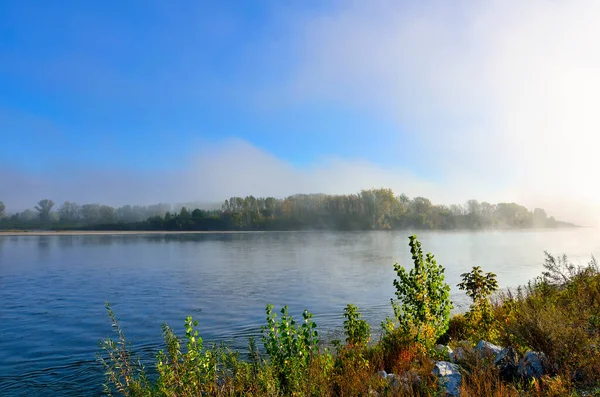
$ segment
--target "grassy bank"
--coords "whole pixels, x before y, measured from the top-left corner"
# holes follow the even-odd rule
[[[444,282],[444,270],[431,254],[424,255],[414,235],[409,241],[414,263],[409,269],[396,264],[395,296],[391,301],[395,316],[382,324],[382,337],[376,341],[370,341],[370,326],[362,319],[357,307],[348,304],[344,312],[344,339],[324,347],[311,314],[306,310],[298,322],[289,315],[286,307],[275,313],[272,306],[267,306],[261,341],[249,340],[250,354],[246,357],[223,346],[205,346],[192,317],[185,319],[184,332],[180,337],[167,325],[163,326],[164,349],[157,353],[156,367],[150,376],[135,357],[113,313],[109,310],[116,337],[105,339],[99,358],[106,368],[105,392],[110,395],[143,396],[311,396],[412,395],[430,396],[451,393],[466,396],[539,396],[600,395],[600,272],[594,258],[587,266],[574,266],[565,258],[546,254],[544,274],[514,292],[498,293],[495,275],[476,267],[471,272],[463,274],[459,288],[464,289],[473,302],[468,312],[450,318],[449,286]],[[439,369],[451,368],[455,373],[447,374]],[[481,340],[502,346],[487,345]]]

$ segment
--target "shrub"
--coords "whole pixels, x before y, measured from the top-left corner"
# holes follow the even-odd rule
[[[595,317],[600,311],[600,274],[594,258],[587,266],[575,266],[569,263],[566,256],[556,258],[546,253],[545,271],[544,276],[531,283],[514,297],[511,304],[510,317],[503,330],[503,343],[511,344],[537,351],[544,352],[552,369],[564,375],[566,379],[572,379],[582,383],[597,382],[600,371],[600,336],[594,324]]]
[[[543,265],[545,270],[542,274],[542,281],[550,285],[565,285],[579,275],[587,273],[588,274],[597,274],[599,270],[597,261],[593,255],[587,266],[574,265],[569,261],[566,253],[561,256],[554,256],[544,250],[545,258]]]
[[[469,311],[465,314],[465,318],[469,324],[471,337],[478,340],[483,339],[489,341],[496,341],[499,335],[497,325],[489,298],[498,289],[498,285],[495,273],[491,273],[484,274],[480,266],[474,266],[470,272],[461,274],[462,282],[458,284],[459,290],[465,290],[467,294],[472,300],[472,304]]]
[[[337,350],[337,354],[335,358],[335,364],[332,379],[332,387],[334,395],[364,395],[368,393],[369,387],[377,386],[371,383],[376,379],[373,376],[373,370],[369,360],[364,354],[363,349],[358,349],[352,346],[345,346]]]
[[[348,304],[344,310],[344,315],[345,319],[344,324],[344,328],[346,339],[346,343],[351,346],[360,346],[364,347],[368,344],[370,337],[370,326],[362,317],[356,306],[352,304]]]
[[[416,341],[422,343],[428,348],[432,348],[436,341],[447,329],[452,307],[449,297],[450,287],[444,280],[444,268],[436,262],[433,255],[429,252],[424,258],[421,245],[416,236],[410,236],[410,246],[414,267],[408,272],[397,263],[393,266],[399,278],[394,280],[396,300],[391,300],[395,316],[398,321],[400,328],[404,333],[412,335]]]
[[[124,396],[142,396],[147,394],[144,391],[148,389],[148,381],[144,369],[139,360],[134,360],[128,343],[117,319],[108,301],[106,305],[113,329],[117,335],[117,340],[115,341],[110,338],[104,339],[101,343],[102,350],[106,355],[99,355],[98,359],[105,369],[106,381],[103,386],[106,396],[112,396],[114,392],[118,393]]]
[[[244,385],[243,380],[249,378],[251,365],[237,361],[237,354],[223,348],[205,349],[196,329],[198,323],[188,316],[185,321],[185,346],[182,348],[182,342],[167,325],[163,325],[163,334],[165,349],[158,352],[156,368],[158,375],[155,382],[149,381],[139,360],[134,359],[119,323],[107,302],[107,309],[117,336],[117,341],[108,338],[101,342],[104,355],[99,355],[99,360],[105,367],[106,382],[104,386],[105,394],[111,396],[115,393],[124,396],[178,396],[219,395],[226,394],[225,388],[234,389]],[[261,376],[269,375],[269,371],[262,371]]]
[[[185,336],[186,342],[185,349],[181,349],[181,340],[177,337],[169,326],[163,324],[163,336],[166,348],[158,353],[157,369],[159,376],[157,384],[159,393],[166,395],[173,394],[179,396],[194,396],[202,393],[215,392],[217,382],[217,357],[212,350],[204,350],[203,341],[196,329],[198,322],[187,316],[185,323]]]
[[[449,322],[447,331],[438,339],[437,343],[446,345],[451,341],[459,341],[470,338],[471,328],[467,319],[464,314],[457,314],[451,317]]]
[[[298,389],[313,356],[318,353],[318,346],[319,340],[316,323],[312,319],[312,314],[306,310],[302,313],[304,321],[301,326],[297,326],[295,320],[288,313],[288,307],[284,306],[281,310],[281,318],[277,322],[277,314],[273,312],[273,306],[268,304],[266,308],[267,320],[267,326],[263,326],[263,341],[265,349],[277,374],[280,387],[287,392]]]

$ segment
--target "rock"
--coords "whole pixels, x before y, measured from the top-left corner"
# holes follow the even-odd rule
[[[452,376],[459,373],[460,367],[456,364],[444,361],[437,361],[433,369],[433,374],[440,377]]]
[[[400,386],[402,382],[402,378],[396,375],[396,374],[390,373],[392,374],[388,374],[387,379],[391,383],[389,383],[392,389],[398,389]]]
[[[448,346],[440,344],[439,344],[435,346],[434,350],[439,354],[443,354],[449,356],[453,353],[453,350]]]
[[[519,374],[518,367],[519,369],[519,357],[516,351],[512,347],[508,347],[503,349],[496,357],[494,361],[494,364],[499,367],[500,373],[501,378],[506,381],[511,381],[515,379]]]
[[[414,371],[409,371],[404,375],[406,380],[410,382],[411,384],[416,385],[420,385],[421,383],[421,379],[419,375],[419,374]]]
[[[449,352],[450,361],[457,363],[467,358],[468,353],[471,353],[473,349],[471,343],[465,340],[457,342],[457,346],[454,350]]]
[[[401,375],[392,374],[388,374],[387,379],[390,380],[390,385],[393,390],[397,390],[402,389],[404,393],[408,393],[412,391],[414,387],[417,387],[421,382],[420,376],[416,373],[412,371],[409,371]]]
[[[443,361],[438,361],[435,365],[432,371],[433,374],[438,377],[439,381],[445,389],[444,391],[444,395],[449,396],[460,396],[460,388],[462,381],[462,376],[460,372],[459,373],[460,367],[456,364],[451,363]]]
[[[405,386],[405,390],[407,391],[411,391],[410,387],[411,387],[413,392],[415,388],[418,388],[421,384],[421,379],[418,373],[417,373],[413,371],[409,371],[403,375],[403,381]]]
[[[475,349],[481,358],[486,357],[495,357],[500,354],[503,348],[486,341],[482,340],[476,345]]]
[[[529,378],[538,378],[542,376],[545,372],[546,362],[546,358],[544,353],[535,352],[529,351],[525,355],[521,360],[518,366],[518,372],[522,377]]]
[[[386,373],[386,371],[382,370],[378,371],[376,375],[381,379],[388,381],[389,383],[392,388],[398,388],[401,382],[402,382],[402,378],[399,376],[393,373]]]
[[[463,347],[459,346],[453,351],[451,349],[448,354],[449,356],[450,361],[456,363],[460,361],[465,359],[466,351]]]

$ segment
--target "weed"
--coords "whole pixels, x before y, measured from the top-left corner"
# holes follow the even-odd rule
[[[370,339],[370,326],[362,317],[356,306],[352,304],[348,304],[344,310],[344,315],[345,319],[344,324],[344,328],[347,344],[353,346],[366,346]]]
[[[432,348],[436,341],[447,329],[452,307],[449,297],[450,287],[444,280],[444,268],[436,262],[433,255],[429,253],[424,257],[420,243],[415,236],[410,236],[409,241],[414,266],[409,272],[397,263],[393,266],[399,278],[393,281],[396,291],[397,301],[391,300],[395,316],[403,332],[412,335],[415,340],[428,348]]]
[[[465,290],[468,296],[473,300],[469,311],[465,314],[465,318],[469,327],[471,339],[478,340],[482,339],[495,342],[499,336],[496,319],[492,310],[492,306],[489,297],[498,290],[498,285],[495,273],[490,273],[484,274],[480,266],[474,266],[470,272],[461,274],[462,282],[458,284],[459,289]]]
[[[288,307],[284,306],[281,310],[281,318],[277,322],[277,314],[273,312],[273,306],[268,304],[266,308],[267,320],[267,326],[263,327],[263,341],[265,349],[278,375],[279,386],[286,392],[290,392],[299,388],[304,378],[307,369],[313,356],[318,353],[318,346],[319,340],[316,323],[312,319],[312,314],[306,310],[302,313],[304,321],[299,327],[292,316],[288,314]]]

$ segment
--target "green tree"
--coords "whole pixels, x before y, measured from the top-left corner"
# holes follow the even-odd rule
[[[101,219],[100,209],[100,205],[96,204],[86,204],[81,207],[81,215],[83,220],[86,224],[91,225],[99,223]]]
[[[36,213],[30,209],[26,209],[26,210],[22,212],[19,214],[18,219],[26,222],[34,220],[36,217]]]
[[[196,208],[196,209],[193,210],[191,214],[192,218],[196,220],[203,218],[206,216],[204,211],[201,210]]]
[[[182,219],[188,219],[192,216],[191,215],[189,211],[186,207],[182,207],[180,211],[179,216]]]
[[[468,296],[472,299],[474,303],[479,303],[485,301],[498,289],[498,285],[495,274],[490,272],[484,275],[480,266],[474,266],[470,272],[461,274],[462,282],[458,284],[459,289],[465,290]]]
[[[529,226],[531,219],[531,213],[524,207],[515,203],[499,203],[496,207],[495,217],[496,215],[500,222],[512,227],[518,227]]]
[[[81,209],[79,205],[73,202],[65,201],[58,210],[60,222],[70,222],[77,221],[79,218]]]
[[[4,218],[6,216],[5,209],[6,209],[5,205],[1,200],[0,202],[0,219]]]
[[[472,199],[467,201],[466,206],[468,214],[467,213],[468,221],[468,227],[473,228],[481,228],[481,215],[482,211],[480,203],[476,200]]]
[[[436,262],[434,257],[430,252],[424,257],[421,246],[415,235],[408,237],[414,266],[409,272],[397,263],[393,265],[398,277],[394,282],[397,301],[391,300],[395,316],[402,331],[429,348],[433,347],[436,341],[446,330],[448,326],[452,304],[449,298],[450,288],[445,281],[444,268]]]
[[[482,338],[489,341],[497,338],[497,333],[491,303],[489,299],[492,294],[498,289],[498,284],[496,278],[496,274],[490,272],[485,275],[480,266],[474,266],[470,272],[461,274],[462,282],[458,284],[459,289],[466,291],[466,293],[473,301],[469,311],[465,315],[470,327],[472,335],[477,339]]]
[[[134,212],[133,207],[130,205],[126,205],[116,209],[115,213],[117,220],[124,222],[134,222],[142,220],[143,219],[137,219]]]
[[[39,201],[37,206],[34,208],[38,211],[38,215],[41,221],[46,222],[50,220],[50,213],[55,204],[52,200],[46,199],[44,199]]]
[[[116,213],[114,208],[106,205],[101,205],[98,210],[99,211],[100,221],[101,223],[108,224],[114,223],[116,220]]]
[[[430,200],[426,198],[422,197],[415,197],[409,204],[408,211],[412,219],[411,220],[412,226],[422,228],[429,228],[429,218],[431,214],[431,210],[432,204]]]

